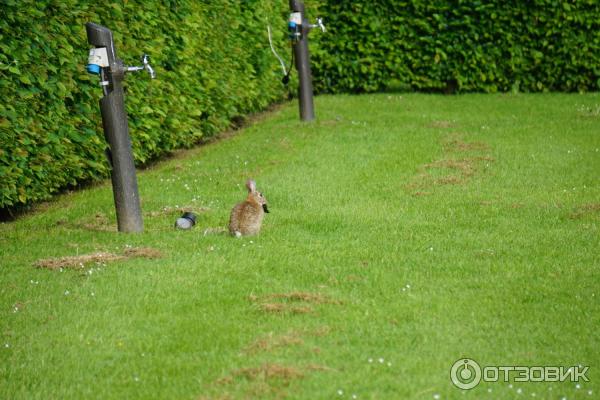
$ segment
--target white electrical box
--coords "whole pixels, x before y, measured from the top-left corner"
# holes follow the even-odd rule
[[[101,67],[108,67],[109,65],[107,50],[104,46],[99,48],[95,48],[91,49],[89,54],[88,63],[89,64],[97,65]]]
[[[290,16],[289,22],[293,22],[297,25],[302,25],[302,16],[300,12],[294,12],[296,13],[291,13]]]

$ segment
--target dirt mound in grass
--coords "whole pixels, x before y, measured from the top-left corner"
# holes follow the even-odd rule
[[[410,181],[405,184],[405,189],[409,191],[413,195],[419,197],[433,194],[432,189],[438,186],[453,185],[463,185],[468,183],[471,179],[486,169],[495,159],[489,155],[491,149],[488,144],[481,142],[468,142],[463,140],[460,134],[452,133],[442,140],[442,145],[443,153],[440,159],[424,164],[418,167],[417,174]]]
[[[90,254],[43,259],[37,260],[34,264],[35,267],[53,270],[82,268],[90,264],[105,264],[111,262],[125,260],[131,258],[136,258],[140,257],[154,259],[162,257],[162,253],[157,249],[145,247],[132,247],[125,249],[122,255],[106,252],[98,252]]]
[[[249,380],[258,380],[256,379],[264,380],[279,379],[287,381],[304,377],[304,373],[296,367],[286,366],[274,363],[266,363],[258,367],[248,368],[244,368],[233,371],[232,375],[243,377]]]
[[[294,291],[289,293],[275,293],[261,296],[249,295],[249,300],[257,305],[260,310],[264,312],[271,313],[304,314],[313,312],[311,305],[318,304],[341,304],[341,302],[318,293]]]

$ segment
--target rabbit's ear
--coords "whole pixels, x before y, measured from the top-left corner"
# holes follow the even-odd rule
[[[250,192],[255,192],[256,190],[256,183],[255,181],[250,179],[246,182],[246,186]]]

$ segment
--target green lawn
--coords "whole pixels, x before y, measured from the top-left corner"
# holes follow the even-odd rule
[[[298,123],[296,103],[285,105],[232,136],[178,155],[138,174],[145,225],[144,234],[117,234],[110,183],[64,195],[13,222],[0,224],[0,399],[421,399],[594,399],[600,394],[600,94],[490,95],[443,96],[408,94],[316,97],[317,122]],[[484,366],[589,366],[588,382],[539,383],[485,382],[466,392],[454,387],[449,379],[452,363],[465,356]],[[234,239],[218,231],[227,224],[230,207],[245,197],[244,181],[252,176],[270,203],[260,237]],[[163,254],[158,258],[134,257],[85,263],[75,268],[35,268],[37,260],[104,253],[106,258],[133,251]],[[173,225],[182,208],[199,214],[195,229],[175,232]]]

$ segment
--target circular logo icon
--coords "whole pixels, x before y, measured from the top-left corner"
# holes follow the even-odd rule
[[[450,373],[452,383],[460,389],[467,390],[471,389],[478,385],[481,380],[482,375],[480,366],[475,360],[464,358],[456,361],[452,366]]]

